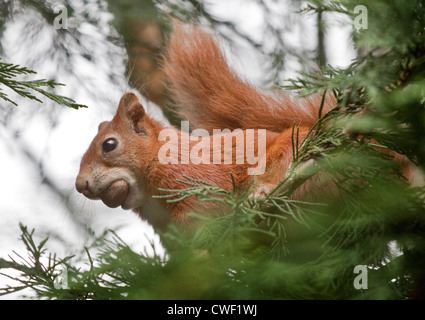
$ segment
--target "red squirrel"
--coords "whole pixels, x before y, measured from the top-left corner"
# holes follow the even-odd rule
[[[322,97],[315,96],[299,99],[283,92],[263,93],[241,79],[231,70],[215,38],[198,27],[176,24],[170,38],[164,64],[164,72],[170,83],[178,114],[189,122],[193,129],[203,129],[206,135],[201,138],[203,144],[199,145],[199,139],[191,139],[188,133],[173,127],[167,127],[147,114],[134,93],[125,93],[121,99],[116,114],[112,120],[99,125],[97,134],[81,161],[80,171],[76,180],[76,190],[91,199],[101,199],[107,206],[133,210],[155,228],[164,229],[169,223],[188,224],[188,212],[217,212],[223,210],[218,203],[201,201],[193,196],[171,203],[151,196],[162,194],[158,189],[183,189],[189,187],[178,180],[184,175],[209,182],[224,189],[233,189],[230,171],[239,190],[243,191],[249,186],[253,176],[248,169],[257,170],[255,180],[256,192],[267,192],[283,179],[292,160],[292,129],[295,122],[299,130],[299,142],[303,140],[309,130],[317,120]],[[201,162],[187,161],[183,156],[194,148],[203,153]],[[233,135],[232,143],[214,148],[201,148],[206,144],[213,145],[213,139],[225,139]],[[230,154],[233,161],[214,163],[210,160],[219,155]],[[334,97],[330,96],[324,101],[323,112],[330,110],[336,103]],[[241,157],[237,160],[237,135],[244,143]],[[257,164],[247,161],[248,150],[256,154]],[[232,132],[215,134],[216,129],[227,129]],[[247,136],[251,129],[257,129],[252,136]]]

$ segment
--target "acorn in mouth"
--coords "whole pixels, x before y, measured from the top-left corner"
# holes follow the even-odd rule
[[[119,206],[124,204],[129,192],[129,185],[125,180],[121,179],[114,182],[110,185],[104,190],[103,190],[99,196],[102,201],[106,205],[111,208],[115,208]]]

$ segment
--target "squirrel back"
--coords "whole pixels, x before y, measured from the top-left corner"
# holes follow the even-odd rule
[[[177,114],[182,118],[189,121],[193,128],[203,128],[210,132],[214,129],[264,129],[276,132],[292,127],[294,123],[298,125],[311,126],[317,121],[322,98],[320,95],[314,95],[304,98],[296,98],[290,93],[279,91],[265,93],[260,91],[241,79],[229,66],[217,40],[201,28],[190,26],[176,22],[169,43],[164,65],[165,76],[169,80]],[[323,108],[324,113],[334,106],[336,102],[333,96],[327,96]]]

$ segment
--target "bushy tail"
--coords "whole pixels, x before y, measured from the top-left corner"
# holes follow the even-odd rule
[[[191,125],[195,128],[204,128],[210,132],[214,129],[265,129],[278,132],[290,127],[294,124],[312,125],[317,119],[322,96],[316,96],[298,99],[287,93],[280,93],[267,94],[260,92],[247,83],[243,81],[230,69],[222,52],[216,41],[211,35],[197,27],[175,23],[173,32],[170,39],[167,55],[164,64],[164,69],[166,76],[170,82],[176,105],[177,113],[184,119],[189,120]],[[329,109],[333,104],[333,99],[326,99],[325,109]]]

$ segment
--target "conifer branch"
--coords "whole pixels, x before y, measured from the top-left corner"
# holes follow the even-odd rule
[[[17,76],[22,75],[36,74],[36,72],[25,67],[20,67],[20,66],[0,61],[0,84],[4,85],[23,97],[42,103],[42,100],[32,93],[33,91],[37,92],[51,100],[59,104],[61,104],[74,109],[82,108],[86,108],[87,106],[76,103],[73,99],[46,91],[42,88],[54,88],[57,86],[64,86],[64,84],[59,83],[54,80],[47,80],[43,79],[37,80],[16,80]],[[17,103],[9,98],[7,94],[6,95],[0,86],[0,98],[17,106]]]

